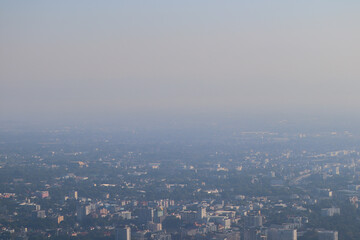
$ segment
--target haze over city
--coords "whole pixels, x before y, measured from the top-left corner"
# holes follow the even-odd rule
[[[100,1],[90,0],[34,1],[13,0],[0,2],[0,240],[310,240],[360,240],[360,115],[358,111],[360,104],[360,27],[360,2],[327,0],[305,1],[276,0],[270,1],[157,0],[149,1]]]
[[[360,97],[358,93],[360,72],[358,66],[360,29],[356,26],[360,19],[358,12],[360,6],[358,1],[176,1],[106,1],[2,1],[0,5],[0,77],[1,81],[0,96],[1,120],[39,121],[104,119],[103,115],[119,119],[131,116],[146,118],[175,115],[190,118],[200,114],[210,115],[227,114],[231,116],[258,115],[271,117],[277,114],[301,115],[352,114],[359,107]]]

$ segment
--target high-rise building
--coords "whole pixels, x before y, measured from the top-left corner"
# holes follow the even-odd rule
[[[154,212],[154,216],[153,221],[157,223],[162,223],[162,222],[165,218],[165,214],[166,210],[162,207],[158,207]]]
[[[200,207],[198,210],[198,217],[199,219],[203,219],[207,217],[207,215],[206,208],[204,207]]]
[[[131,228],[127,226],[125,227],[120,229],[116,229],[115,238],[115,240],[131,240]]]

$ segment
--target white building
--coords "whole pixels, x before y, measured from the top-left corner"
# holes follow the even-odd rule
[[[318,231],[319,240],[338,240],[338,232],[336,231]]]
[[[332,207],[333,208],[325,208],[321,209],[321,215],[324,216],[331,216],[329,217],[336,215],[340,215],[340,208],[336,208]]]

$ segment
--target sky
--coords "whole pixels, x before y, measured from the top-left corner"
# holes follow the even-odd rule
[[[81,119],[101,117],[179,114],[222,114],[261,113],[274,114],[286,112],[333,112],[339,114],[356,111],[360,106],[360,46],[360,2],[353,0],[337,1],[333,0],[275,1],[214,1],[210,0],[184,1],[157,0],[151,1],[95,1],[91,0],[67,1],[15,1],[0,1],[0,120]]]

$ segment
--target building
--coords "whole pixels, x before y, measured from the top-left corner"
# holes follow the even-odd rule
[[[192,223],[196,222],[197,216],[197,212],[193,211],[182,211],[181,213],[180,211],[181,219],[184,223]]]
[[[37,191],[36,194],[36,196],[43,199],[44,198],[48,198],[49,196],[49,192],[47,191]]]
[[[331,216],[329,217],[336,215],[340,215],[340,208],[336,208],[332,207],[333,208],[325,208],[321,209],[321,215],[324,216]]]
[[[162,231],[162,224],[160,223],[149,222],[148,225],[148,229],[152,232]]]
[[[131,235],[131,239],[134,240],[147,240],[146,233],[147,235],[147,231],[138,231],[136,232]]]
[[[334,166],[332,169],[332,173],[335,175],[339,175],[340,174],[340,170],[338,166]]]
[[[120,229],[116,229],[115,238],[115,240],[131,240],[131,228],[127,226],[125,227]]]
[[[207,217],[207,215],[206,208],[204,207],[200,207],[198,210],[198,219],[203,219]]]
[[[156,240],[170,240],[172,239],[170,234],[165,233],[161,232],[157,233],[155,233],[151,235],[151,239]]]
[[[248,228],[244,229],[243,234],[243,239],[246,240],[259,240],[263,239],[264,236],[263,235],[260,229],[252,227],[253,228]]]
[[[85,206],[78,206],[77,209],[77,219],[78,221],[82,221],[85,217],[91,213],[91,205],[87,205]]]
[[[295,229],[284,229],[270,228],[268,231],[268,240],[297,240],[297,230]]]
[[[109,212],[105,207],[101,207],[103,208],[100,208],[99,212],[100,216],[104,217],[105,216],[109,214]]]
[[[209,216],[209,221],[212,222],[216,223],[216,224],[220,225],[226,229],[229,229],[231,226],[231,221],[228,217],[220,216],[211,216],[210,218]]]
[[[212,239],[221,240],[240,240],[240,232],[230,231],[226,232],[219,232],[214,234],[214,238]]]
[[[69,194],[69,198],[72,199],[77,200],[78,198],[78,192],[76,191],[71,191]]]
[[[162,223],[162,222],[165,218],[165,214],[166,212],[164,208],[162,207],[158,207],[154,212],[154,216],[153,221],[157,223]]]
[[[249,227],[259,227],[263,226],[263,216],[249,216],[247,217],[246,218],[246,226]]]
[[[329,189],[319,189],[318,192],[319,192],[319,196],[322,197],[328,198],[333,196],[333,192]]]
[[[33,217],[36,218],[46,218],[46,215],[45,210],[40,210],[38,211],[33,211]]]
[[[58,216],[57,221],[59,225],[63,220],[64,222],[64,216]]]
[[[154,209],[150,208],[139,208],[141,209],[137,209],[135,213],[137,215],[139,220],[144,223],[149,222],[153,222],[154,218]]]
[[[120,216],[125,219],[131,219],[132,218],[131,213],[130,211],[122,211],[121,213],[120,211]]]
[[[338,240],[338,232],[336,231],[318,231],[319,240]]]
[[[278,233],[279,239],[280,240],[297,240],[297,230],[295,229],[279,229]]]

